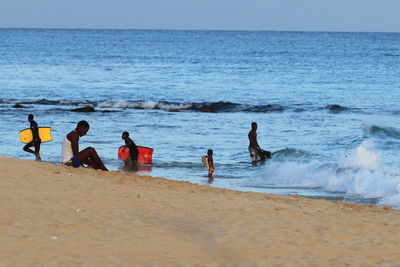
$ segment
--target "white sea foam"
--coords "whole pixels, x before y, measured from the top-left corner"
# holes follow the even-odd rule
[[[379,165],[380,158],[380,154],[376,152],[374,152],[374,144],[372,141],[368,140],[368,141],[363,142],[360,146],[355,149],[345,163],[343,167],[363,168],[370,169],[377,169]]]
[[[148,102],[144,102],[137,106],[143,107],[145,109],[155,109],[156,107],[159,103],[160,102],[152,101],[146,101]]]
[[[126,108],[130,107],[130,103],[126,101],[118,101],[116,102],[103,102],[98,104],[98,107],[105,108]]]
[[[168,104],[160,103],[159,106],[160,109],[167,110],[180,110],[187,109],[191,107],[191,104]]]
[[[144,109],[152,109],[173,110],[177,110],[186,109],[190,107],[192,105],[188,104],[176,104],[163,102],[153,101],[132,102],[124,101],[119,101],[117,102],[105,102],[99,103],[98,107],[105,108],[123,108]]]
[[[267,165],[261,182],[263,186],[284,187],[309,188],[320,188],[325,191],[330,192],[339,192],[344,194],[349,197],[372,198],[378,199],[378,205],[388,205],[400,208],[400,167],[394,166],[386,166],[380,163],[381,155],[375,150],[374,145],[370,140],[363,143],[352,151],[350,156],[339,159],[337,164],[326,164],[316,160],[311,162],[306,163],[293,161],[285,162],[272,161]],[[260,181],[257,181],[257,185],[260,185]]]

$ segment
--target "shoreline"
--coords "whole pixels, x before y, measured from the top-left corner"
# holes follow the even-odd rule
[[[345,266],[349,264],[366,265],[400,265],[400,241],[397,237],[400,230],[400,211],[392,208],[371,205],[302,197],[230,190],[167,179],[113,171],[105,172],[82,168],[77,169],[52,163],[0,157],[0,190],[1,210],[0,265],[27,264],[108,265],[175,266],[224,266],[228,265],[249,266]]]

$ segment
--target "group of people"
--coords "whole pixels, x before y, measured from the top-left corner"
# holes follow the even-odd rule
[[[251,125],[251,129],[249,133],[248,134],[249,144],[248,148],[253,165],[254,165],[259,161],[265,160],[271,158],[272,154],[270,151],[266,151],[262,149],[258,143],[257,138],[257,128],[258,126],[256,122],[252,122]],[[208,168],[208,172],[209,182],[211,182],[215,171],[214,165],[213,154],[213,150],[208,148],[207,155],[203,156],[204,160],[205,160],[205,164]]]
[[[90,126],[88,122],[84,120],[78,122],[76,128],[65,136],[62,147],[62,163],[65,165],[77,168],[85,164],[95,169],[100,169],[104,171],[108,171],[103,162],[93,147],[88,147],[82,150],[79,150],[79,138],[86,135],[90,128]],[[258,161],[267,159],[271,157],[271,152],[262,150],[259,145],[257,139],[257,122],[252,122],[250,131],[248,134],[249,144],[248,148],[252,162],[255,163]],[[23,149],[25,151],[33,154],[36,156],[36,160],[41,161],[40,150],[41,140],[39,134],[39,128],[33,114],[29,114],[28,119],[33,136],[32,141],[26,144]],[[121,138],[125,141],[125,145],[130,149],[130,159],[134,164],[137,160],[138,156],[138,150],[135,143],[129,136],[129,132],[123,132]],[[208,149],[207,154],[205,157],[208,169],[208,177],[212,178],[215,170],[214,166],[213,153],[213,149]],[[31,150],[32,146],[36,150]]]
[[[62,147],[62,162],[64,165],[76,167],[77,168],[85,164],[95,169],[100,169],[106,171],[108,171],[100,157],[98,155],[96,150],[92,147],[88,147],[82,150],[79,150],[79,141],[80,137],[86,135],[90,128],[89,122],[83,120],[79,121],[75,129],[67,134],[64,139]],[[37,123],[34,119],[34,115],[29,113],[28,118],[29,123],[30,121],[30,128],[32,132],[32,140],[24,146],[23,150],[30,153],[35,154],[37,162],[41,160],[40,154],[40,150],[41,140],[39,134],[39,128]],[[30,149],[34,146],[34,150]]]

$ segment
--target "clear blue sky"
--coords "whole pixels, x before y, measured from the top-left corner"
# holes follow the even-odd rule
[[[257,0],[0,0],[0,27],[29,27],[52,28],[111,28],[134,29],[208,29],[263,30],[330,31],[375,31],[400,32],[400,0]]]

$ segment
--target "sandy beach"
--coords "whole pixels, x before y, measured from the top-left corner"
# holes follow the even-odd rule
[[[400,266],[400,211],[389,208],[295,197],[233,191],[151,177],[115,172],[105,172],[82,168],[76,169],[50,163],[29,161],[2,157],[0,161],[0,266],[7,266],[315,266]]]

